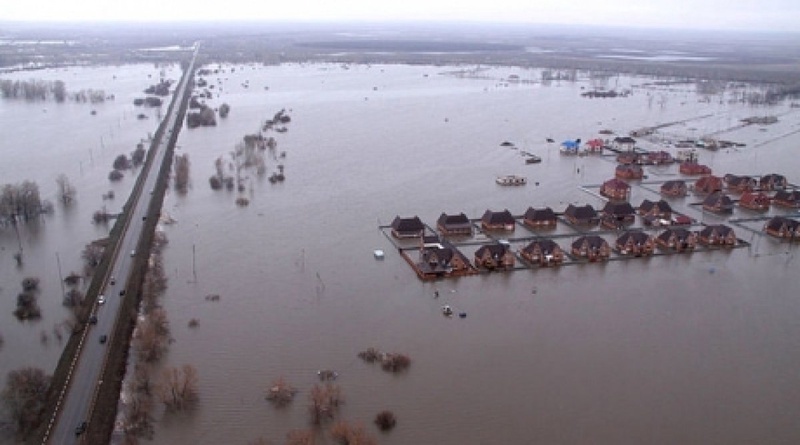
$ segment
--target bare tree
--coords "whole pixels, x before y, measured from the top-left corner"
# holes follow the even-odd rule
[[[283,377],[280,377],[273,381],[267,392],[266,399],[271,402],[277,407],[283,407],[289,404],[293,399],[297,391],[298,390],[288,383]]]
[[[318,425],[328,420],[332,420],[335,416],[342,401],[341,391],[338,385],[329,382],[324,385],[315,384],[309,395],[310,404],[309,409],[312,423]]]
[[[66,175],[62,173],[56,178],[56,182],[58,186],[59,194],[62,203],[66,205],[71,203],[74,199],[75,195],[75,190],[73,186]]]
[[[315,445],[315,436],[312,431],[304,430],[292,430],[287,434],[286,445]]]
[[[198,393],[198,385],[197,370],[192,366],[187,364],[180,367],[170,367],[164,370],[162,381],[160,385],[160,392],[161,400],[168,411],[184,411],[193,408],[199,400]]]
[[[351,424],[345,421],[337,421],[330,429],[330,434],[334,441],[342,445],[376,445],[377,443],[375,439],[368,435],[368,434],[362,425],[356,424]]]
[[[174,168],[175,172],[174,183],[176,190],[186,193],[189,182],[189,177],[190,163],[188,154],[175,156],[175,166]]]
[[[81,255],[84,262],[84,272],[86,276],[91,275],[99,264],[105,249],[98,243],[94,242],[86,245]]]
[[[7,409],[13,429],[19,438],[24,438],[38,427],[46,410],[47,394],[51,379],[44,371],[38,368],[27,367],[9,372],[5,387],[0,394],[0,398]]]

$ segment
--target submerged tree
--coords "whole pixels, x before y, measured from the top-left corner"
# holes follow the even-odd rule
[[[175,156],[174,173],[175,171],[174,182],[175,187],[178,191],[186,193],[189,182],[189,177],[190,163],[188,154]]]
[[[8,413],[12,428],[19,438],[24,439],[40,425],[47,406],[47,392],[52,378],[39,368],[28,367],[9,372],[5,388],[0,393],[0,397]]]
[[[199,399],[198,392],[198,385],[197,370],[192,366],[187,364],[180,367],[170,367],[164,370],[163,377],[160,386],[161,389],[160,394],[161,400],[168,411],[183,411],[188,410],[194,407]]]
[[[75,189],[71,183],[66,175],[62,173],[56,178],[56,182],[58,187],[59,192],[59,196],[63,204],[67,205],[71,203],[74,199],[75,195]]]

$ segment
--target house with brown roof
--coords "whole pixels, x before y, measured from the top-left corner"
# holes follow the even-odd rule
[[[564,213],[564,218],[571,223],[577,225],[595,225],[599,222],[599,218],[597,212],[591,205],[587,204],[583,206],[576,206],[570,203]]]
[[[758,182],[753,178],[749,176],[742,176],[730,174],[726,174],[723,179],[728,190],[735,193],[743,193],[748,191],[752,191],[758,186]]]
[[[625,136],[626,137],[617,137],[613,139],[612,143],[614,148],[621,150],[633,151],[637,142],[634,138]]]
[[[449,236],[471,236],[473,232],[473,225],[464,213],[454,214],[450,214],[442,213],[437,221],[437,228],[442,235]]]
[[[682,162],[679,167],[679,173],[686,175],[708,175],[712,174],[712,169],[704,164],[700,164],[695,162]]]
[[[614,178],[604,182],[600,189],[600,194],[614,200],[627,200],[630,194],[631,187],[626,182],[616,178]]]
[[[539,266],[544,267],[561,264],[564,260],[565,255],[563,250],[555,241],[548,239],[541,239],[532,241],[519,252],[522,257],[528,261]]]
[[[734,230],[728,226],[720,224],[721,225],[710,225],[703,228],[698,234],[698,242],[704,245],[711,246],[732,246],[736,244],[737,240]]]
[[[792,208],[800,208],[800,191],[796,190],[788,191],[790,190],[778,190],[772,199],[773,204],[783,207]]]
[[[749,191],[743,193],[739,201],[739,206],[748,209],[758,211],[764,211],[768,210],[771,202],[769,196],[762,192]]]
[[[475,252],[475,260],[474,262],[476,266],[490,270],[512,268],[515,263],[515,257],[508,244],[500,243],[496,243],[482,246]]]
[[[681,180],[672,180],[664,182],[660,189],[660,193],[665,196],[672,197],[682,197],[687,195],[688,188],[685,181]]]
[[[391,224],[391,232],[394,237],[399,239],[406,238],[417,238],[422,236],[425,230],[425,226],[419,218],[418,216],[404,218],[397,215]]]
[[[639,163],[639,155],[638,153],[626,151],[618,154],[616,158],[617,163],[623,165],[631,165]]]
[[[578,257],[586,258],[590,261],[602,261],[606,260],[610,257],[611,249],[609,243],[601,237],[596,235],[586,235],[580,237],[572,243],[572,254]]]
[[[714,192],[707,196],[704,200],[702,205],[704,210],[716,213],[733,213],[734,204],[731,198],[722,192]]]
[[[548,228],[553,228],[557,226],[557,217],[554,211],[549,207],[536,209],[532,207],[529,207],[523,217],[523,223],[527,226],[533,229]]]
[[[509,231],[514,231],[516,222],[511,212],[507,209],[503,211],[496,211],[486,210],[481,219],[481,225],[484,230]]]
[[[694,189],[695,193],[702,194],[709,194],[723,189],[723,183],[722,178],[712,175],[708,175],[700,178],[696,181],[694,185]]]
[[[665,151],[655,151],[646,153],[643,157],[643,163],[649,165],[666,165],[674,163],[674,159],[670,153]]]
[[[659,234],[655,240],[656,244],[665,249],[669,249],[679,252],[692,250],[696,247],[697,241],[697,234],[689,230],[682,228],[669,228]]]
[[[632,230],[634,231],[627,231],[617,238],[615,245],[616,250],[621,254],[625,255],[642,256],[652,255],[655,247],[655,242],[653,237],[644,232]]]
[[[792,219],[780,216],[776,216],[767,221],[764,227],[764,231],[770,235],[775,237],[792,241],[800,241],[800,222]]]
[[[759,186],[762,190],[767,191],[783,189],[788,186],[788,182],[785,176],[778,174],[769,174],[762,176],[759,180]]]
[[[638,208],[637,211],[642,217],[656,219],[670,219],[672,214],[672,209],[669,203],[663,199],[658,201],[651,201],[645,198]]]
[[[608,201],[602,210],[601,223],[608,228],[618,229],[628,224],[632,224],[635,220],[635,211],[629,202],[620,202]]]
[[[615,169],[615,177],[619,179],[642,179],[644,175],[644,172],[641,166],[634,164],[619,164]]]
[[[472,267],[467,257],[454,246],[446,241],[436,244],[430,244],[420,250],[420,254],[419,261],[416,266],[423,278],[433,278],[451,276],[463,274],[469,271]]]

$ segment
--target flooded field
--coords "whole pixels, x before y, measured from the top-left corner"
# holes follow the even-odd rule
[[[290,64],[280,66],[228,65],[205,79],[215,86],[209,106],[231,105],[230,115],[215,127],[182,130],[176,151],[191,158],[191,184],[187,194],[169,192],[162,212],[177,221],[163,227],[170,242],[163,254],[170,287],[162,301],[171,321],[172,344],[161,366],[195,365],[200,379],[200,405],[192,415],[159,415],[153,444],[247,443],[261,436],[279,444],[290,430],[309,427],[307,398],[321,368],[336,370],[344,401],[338,417],[360,423],[384,444],[607,443],[792,443],[800,439],[800,387],[796,370],[800,360],[800,302],[791,275],[797,271],[796,247],[737,228],[748,248],[465,277],[422,283],[378,228],[398,216],[417,216],[432,225],[443,211],[478,218],[487,208],[521,214],[530,206],[564,210],[569,203],[602,208],[604,201],[586,190],[614,176],[614,157],[561,156],[558,143],[568,139],[591,139],[607,128],[618,135],[675,121],[640,146],[677,152],[662,141],[714,135],[746,146],[698,153],[715,174],[782,174],[799,183],[800,110],[788,104],[755,107],[733,100],[754,87],[712,95],[697,94],[694,84],[664,85],[651,78],[621,76],[592,78],[580,71],[576,81],[543,80],[542,70],[443,66]],[[71,152],[58,163],[29,162],[22,146],[31,131],[20,131],[17,143],[3,140],[2,151],[16,163],[0,166],[3,183],[40,178],[43,194],[62,170],[80,181],[79,205],[90,215],[109,186],[106,178],[112,158],[155,129],[155,119],[121,125],[134,95],[148,84],[138,82],[153,66],[118,67],[118,78],[131,79],[130,100],[117,96],[113,112],[90,116],[87,108],[51,124],[61,131],[37,132],[42,149],[68,141]],[[33,271],[47,280],[48,294],[59,295],[53,251],[60,251],[63,271],[79,268],[79,250],[88,240],[104,235],[83,217],[71,219],[60,210],[23,239],[32,259],[21,272],[10,257],[18,242],[12,230],[1,229],[3,291],[1,373],[28,364],[52,369],[60,347],[40,344],[39,333],[61,317],[60,298],[47,303],[43,321],[22,325],[9,313],[19,280]],[[235,145],[283,108],[291,118],[285,133],[271,132],[285,156],[269,161],[265,176],[249,175],[242,193],[209,188],[217,158],[228,158]],[[53,105],[0,102],[0,118],[5,128],[28,128],[53,113]],[[393,375],[358,360],[357,353],[370,347],[407,354],[413,362],[407,372]],[[300,390],[293,404],[279,411],[264,399],[270,382],[282,375]],[[705,224],[754,215],[738,207],[729,218],[702,212],[693,195],[669,201],[677,209]],[[371,420],[385,408],[395,412],[399,424],[390,434],[379,434]],[[588,99],[580,94],[600,87],[631,92],[625,97]],[[680,179],[677,167],[645,167],[649,179]],[[494,178],[511,173],[528,177],[525,187],[501,187]],[[740,126],[740,118],[778,115],[776,124]],[[631,204],[659,196],[633,183]],[[526,165],[521,150],[542,157],[541,164]],[[286,180],[274,183],[267,179],[282,164]],[[468,317],[442,317],[444,303]],[[118,186],[118,203],[132,183],[127,177]],[[372,257],[375,248],[387,252],[383,262]],[[90,71],[110,84],[110,72]],[[249,206],[236,206],[236,197],[249,198]],[[6,116],[23,116],[11,127]],[[772,209],[767,215],[790,213]]]

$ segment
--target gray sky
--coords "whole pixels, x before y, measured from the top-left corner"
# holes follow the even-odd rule
[[[471,21],[601,25],[725,30],[800,31],[800,0],[458,0],[213,0],[1,0],[0,20],[69,21],[82,20],[204,20],[222,21],[233,20],[326,21]]]

